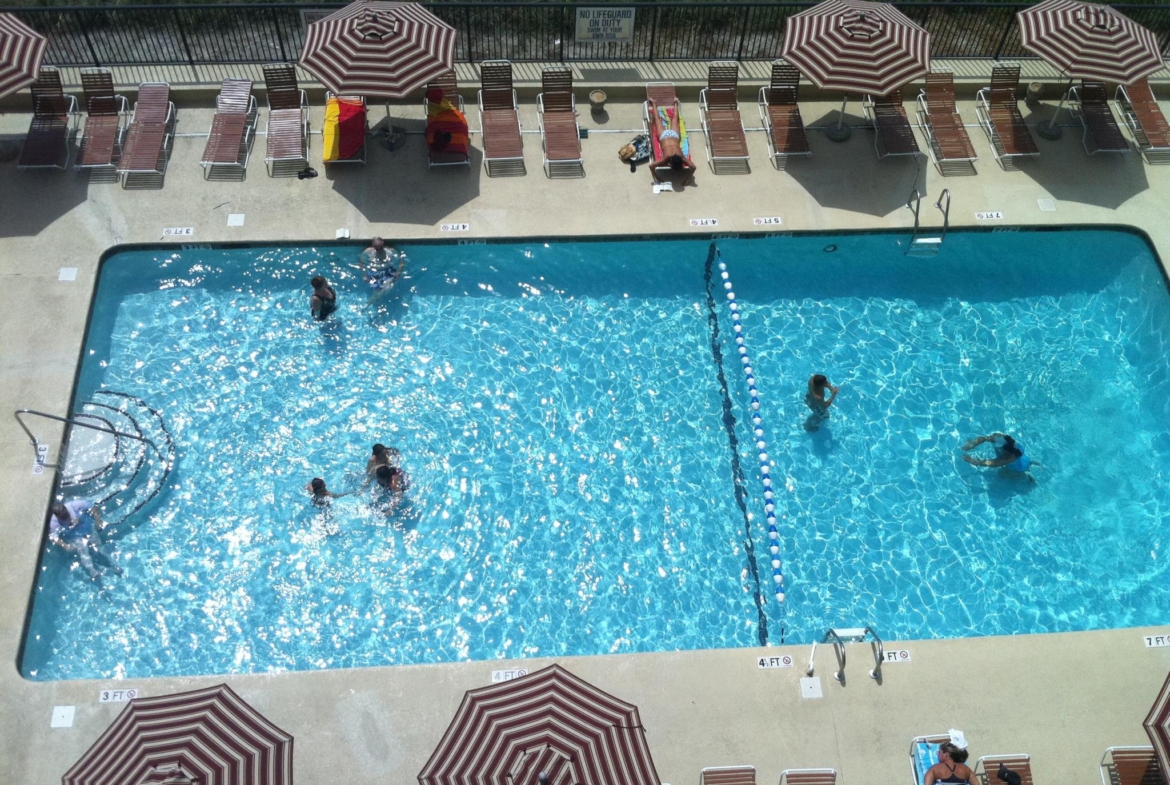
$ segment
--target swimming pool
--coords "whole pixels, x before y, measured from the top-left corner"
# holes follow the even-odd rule
[[[127,572],[98,590],[58,552],[45,551],[20,664],[28,679],[55,679],[271,671],[479,659],[806,643],[833,625],[870,623],[888,640],[1073,630],[1162,623],[1170,619],[1164,562],[1170,445],[1166,350],[1170,339],[1170,298],[1156,261],[1142,238],[1119,230],[952,233],[934,259],[904,257],[905,235],[773,236],[721,240],[755,365],[779,496],[788,603],[770,598],[759,471],[725,303],[708,283],[708,240],[409,245],[409,277],[385,301],[368,304],[348,246],[123,251],[104,263],[76,392],[77,406],[119,391],[158,411],[177,447],[175,467],[160,491],[116,529],[112,553]],[[994,429],[1016,434],[1037,462],[1034,484],[962,464],[957,445]],[[387,518],[358,487],[371,443],[400,448],[412,484],[404,507]],[[829,421],[806,431],[805,381],[820,370],[842,388]],[[308,277],[319,272],[339,288],[341,310],[324,325],[307,319]],[[314,475],[353,495],[335,501],[329,517],[309,505],[302,486]]]

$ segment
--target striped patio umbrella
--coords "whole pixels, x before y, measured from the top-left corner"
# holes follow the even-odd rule
[[[47,39],[9,13],[0,13],[0,98],[31,84],[36,78],[48,43]]]
[[[260,715],[225,684],[207,689],[131,701],[117,718],[62,778],[63,785],[266,785],[292,785],[293,738]]]
[[[799,68],[818,88],[853,93],[884,95],[929,72],[930,63],[930,34],[890,4],[860,0],[827,0],[787,19],[782,57]]]
[[[527,676],[468,692],[439,745],[418,777],[419,785],[660,785],[635,705],[617,699],[554,664]]]
[[[1144,725],[1152,743],[1159,761],[1160,768],[1163,773],[1170,772],[1170,673],[1167,678],[1149,714],[1145,720]]]
[[[359,0],[309,26],[299,63],[333,93],[400,99],[452,68],[454,60],[455,30],[416,3],[373,0]]]
[[[1123,83],[1127,85],[1162,68],[1162,58],[1156,37],[1152,32],[1110,7],[1073,0],[1047,0],[1017,13],[1023,46],[1063,72],[1067,78]]]

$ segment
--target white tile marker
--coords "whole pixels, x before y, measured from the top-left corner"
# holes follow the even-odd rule
[[[227,217],[227,226],[232,227],[240,227],[244,226],[245,220],[245,214],[229,214]]]
[[[58,280],[61,282],[68,282],[75,281],[77,277],[78,268],[74,267],[63,267],[59,269],[59,275]]]
[[[65,728],[72,727],[75,713],[75,706],[55,706],[52,711],[51,724],[51,728]]]

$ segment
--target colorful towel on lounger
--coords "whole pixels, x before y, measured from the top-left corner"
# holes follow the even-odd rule
[[[463,113],[458,110],[453,103],[445,98],[438,102],[431,101],[428,95],[427,112],[426,143],[430,151],[468,156],[469,148],[468,123]]]
[[[934,765],[939,762],[939,745],[925,742],[919,742],[914,745],[914,758],[916,781],[919,785],[923,784],[926,772]]]
[[[681,147],[684,157],[690,160],[689,145],[689,136],[686,128],[685,121],[680,114],[679,123]],[[673,106],[670,108],[658,107],[658,112],[662,129],[669,129],[674,112]],[[654,149],[654,156],[655,160],[659,160],[663,157],[660,140],[657,136],[652,133],[651,136]]]
[[[323,128],[323,160],[329,162],[353,157],[360,151],[365,142],[366,122],[366,107],[360,99],[343,97],[332,97],[328,100]]]

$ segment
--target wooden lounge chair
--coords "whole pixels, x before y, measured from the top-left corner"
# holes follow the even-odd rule
[[[547,177],[552,178],[557,173],[581,178],[585,175],[581,151],[580,134],[574,96],[572,90],[572,70],[566,66],[549,66],[542,69],[542,92],[538,96],[538,114],[542,140],[543,164]]]
[[[265,160],[270,176],[275,176],[278,167],[283,169],[285,174],[291,174],[308,164],[307,156],[309,123],[305,91],[298,89],[295,70],[292,64],[281,63],[264,65],[264,72],[269,110]],[[281,165],[291,163],[296,168]]]
[[[516,175],[525,174],[521,128],[518,115],[518,105],[512,79],[512,64],[507,60],[484,61],[481,65],[481,88],[478,93],[478,99],[483,139],[485,169],[490,177],[497,174]]]
[[[975,780],[994,785],[1002,782],[996,778],[1001,765],[1021,776],[1021,785],[1033,785],[1033,779],[1030,767],[1030,755],[1020,753],[1016,754],[990,755],[980,757],[973,767]]]
[[[978,159],[955,104],[952,72],[930,72],[926,77],[926,86],[917,99],[918,106],[917,117],[928,139],[928,151],[933,161],[943,175],[952,174],[976,174],[972,162]]]
[[[1129,86],[1119,85],[1115,95],[1116,102],[1136,145],[1149,163],[1170,163],[1170,124],[1160,108],[1147,79],[1143,78]]]
[[[436,88],[442,91],[444,100],[448,101],[457,109],[459,114],[465,118],[465,111],[463,97],[459,94],[456,74],[455,70],[450,70],[430,82],[426,86],[427,93]],[[428,163],[429,167],[444,166],[470,166],[469,145],[462,145],[460,149],[451,149],[433,150],[428,144]],[[424,95],[423,101],[424,113],[427,109],[428,100]]]
[[[1082,142],[1086,152],[1091,155],[1101,152],[1128,153],[1132,151],[1115,118],[1108,102],[1108,92],[1105,82],[1083,81],[1079,87],[1070,88],[1068,97],[1074,112],[1079,118],[1084,130]]]
[[[700,114],[710,166],[714,173],[719,173],[720,166],[731,168],[740,173],[750,173],[749,154],[738,104],[738,64],[734,62],[715,62],[708,65],[708,85],[700,92]]]
[[[994,156],[1001,166],[1005,166],[1005,160],[1023,156],[1037,156],[1040,152],[1018,109],[1017,93],[1020,65],[997,65],[993,67],[990,87],[979,90],[976,99],[976,113],[980,123],[988,134]]]
[[[647,100],[643,104],[643,133],[650,137],[651,149],[651,160],[662,160],[661,141],[654,132],[655,124],[651,122],[650,105],[652,100],[660,110],[672,109],[678,102],[676,88],[673,82],[648,82],[645,88]],[[693,159],[690,153],[689,131],[686,127],[685,120],[680,117],[681,133],[681,147],[688,163],[694,168]],[[654,172],[653,176],[656,182],[662,180],[659,170]],[[693,178],[693,172],[688,178]]]
[[[778,169],[782,158],[795,155],[812,156],[798,104],[798,90],[800,74],[797,68],[781,60],[773,62],[770,85],[760,88],[758,105],[760,116],[767,133],[770,157]]]
[[[43,95],[35,100],[33,115],[18,163],[18,169],[45,168],[64,169],[68,167],[71,120],[76,111],[76,98],[63,95]]]
[[[119,161],[125,130],[125,119],[128,115],[127,103],[122,96],[107,95],[88,98],[87,114],[79,147],[78,155],[74,165],[74,169],[104,169],[114,172]]]
[[[36,103],[40,98],[49,97],[64,97],[63,85],[57,68],[50,66],[42,66],[39,70],[36,80],[29,86],[35,112]]]
[[[221,86],[221,90],[216,102],[216,110],[208,140],[200,163],[204,170],[205,178],[210,176],[215,167],[245,171],[249,160],[257,118],[255,98],[252,94],[252,81],[248,79],[225,79]]]
[[[782,771],[780,778],[779,785],[836,785],[837,772],[833,769],[823,769],[790,769]]]
[[[323,163],[327,165],[353,163],[366,164],[368,127],[366,99],[362,96],[342,96],[326,91],[326,109],[325,124],[323,128]],[[349,112],[353,114],[347,119],[335,120],[331,115],[335,110],[339,118]],[[335,141],[339,150],[335,153],[333,147]],[[347,148],[353,150],[348,154],[344,154]]]
[[[899,88],[884,96],[866,96],[862,105],[867,117],[873,124],[875,131],[875,148],[879,160],[891,156],[916,156],[922,154],[915,137],[903,104],[902,92]]]
[[[1103,755],[1100,765],[1100,774],[1103,785],[1167,785],[1166,775],[1161,770],[1156,753],[1152,747],[1119,746],[1108,748]]]
[[[92,97],[111,97],[116,95],[111,72],[108,68],[86,68],[80,70],[84,99],[87,104]]]
[[[117,166],[117,171],[128,176],[123,181],[123,187],[128,187],[131,175],[164,175],[176,118],[174,104],[170,101],[169,84],[160,82],[141,84],[121,154]]]
[[[753,765],[738,765],[736,766],[710,767],[702,769],[700,776],[700,785],[755,785],[756,779],[756,771]]]

